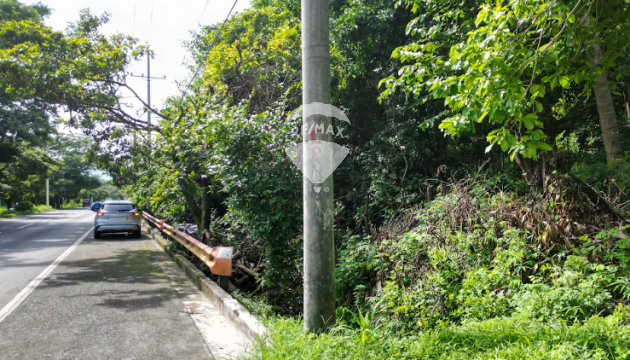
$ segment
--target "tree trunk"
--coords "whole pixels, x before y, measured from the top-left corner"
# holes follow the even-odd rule
[[[207,179],[204,175],[202,178],[202,187],[203,191],[202,200],[201,219],[201,223],[198,228],[198,232],[204,242],[208,244],[209,238],[209,231],[211,216],[212,202],[212,195],[209,188]]]
[[[182,189],[182,193],[186,202],[187,206],[191,213],[194,222],[198,225],[201,223],[201,209],[197,203],[194,195],[194,191],[190,192],[190,186],[181,178],[177,181]]]
[[[543,184],[541,172],[541,168],[537,162],[531,159],[524,158],[519,154],[517,153],[514,160],[521,170],[530,189],[534,193],[540,193],[543,189]]]
[[[616,119],[616,115],[610,88],[608,84],[607,74],[605,70],[602,70],[600,75],[595,84],[594,90],[602,133],[606,154],[607,162],[611,162],[623,156],[618,125]],[[602,65],[602,53],[600,44],[596,42],[591,43],[592,55],[592,67],[593,71],[597,71],[597,67]]]

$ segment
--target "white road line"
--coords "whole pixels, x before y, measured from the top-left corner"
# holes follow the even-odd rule
[[[49,219],[42,221],[42,223],[48,222],[52,220],[53,219]]]
[[[30,294],[59,264],[93,231],[93,227],[92,227],[68,249],[63,253],[50,265],[35,278],[29,282],[29,284],[16,295],[0,312],[0,323],[14,311]]]
[[[16,228],[19,229],[29,226],[34,225],[32,223],[30,224],[24,225],[20,227]]]

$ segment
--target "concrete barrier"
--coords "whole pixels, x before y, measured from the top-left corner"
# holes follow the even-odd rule
[[[218,285],[197,268],[185,257],[179,254],[175,254],[169,247],[169,240],[165,239],[158,231],[143,224],[145,233],[153,239],[184,272],[194,285],[201,290],[212,303],[220,309],[221,313],[229,319],[247,336],[254,341],[265,333],[265,326],[242,305]]]

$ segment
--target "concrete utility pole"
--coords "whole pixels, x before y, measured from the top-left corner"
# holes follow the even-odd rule
[[[306,329],[312,332],[318,333],[335,323],[334,244],[333,193],[333,178],[331,174],[323,183],[313,184],[304,176],[303,181],[304,275],[304,320]],[[302,47],[303,105],[316,102],[330,104],[330,74],[329,13],[328,0],[302,0]],[[303,170],[305,174],[318,173],[322,168],[322,164],[332,164],[332,135],[322,132],[303,130]],[[309,115],[304,110],[303,119],[304,129],[311,129],[312,124],[323,124],[325,130],[332,122],[331,118],[320,115]],[[324,150],[318,153],[308,146],[311,141],[320,141]]]
[[[139,75],[129,74],[133,77],[147,78],[147,103],[148,107],[147,118],[147,122],[149,126],[149,145],[151,141],[151,129],[150,131],[151,119],[151,79],[166,79],[166,76],[160,77],[151,77],[150,66],[150,54],[148,49],[146,53],[147,61],[147,76],[144,76],[144,74]]]
[[[49,179],[46,179],[46,206],[50,206],[49,197]]]
[[[151,123],[151,110],[150,112],[151,104],[151,91],[150,93],[151,88],[150,84],[151,80],[150,69],[150,55],[147,51],[147,102],[149,110],[147,113],[147,122],[150,127]]]

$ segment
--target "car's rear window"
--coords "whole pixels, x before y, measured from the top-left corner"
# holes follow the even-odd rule
[[[103,204],[101,208],[105,211],[113,211],[111,212],[118,211],[130,211],[134,209],[135,209],[135,205],[131,204],[122,204],[111,203],[107,204]]]

